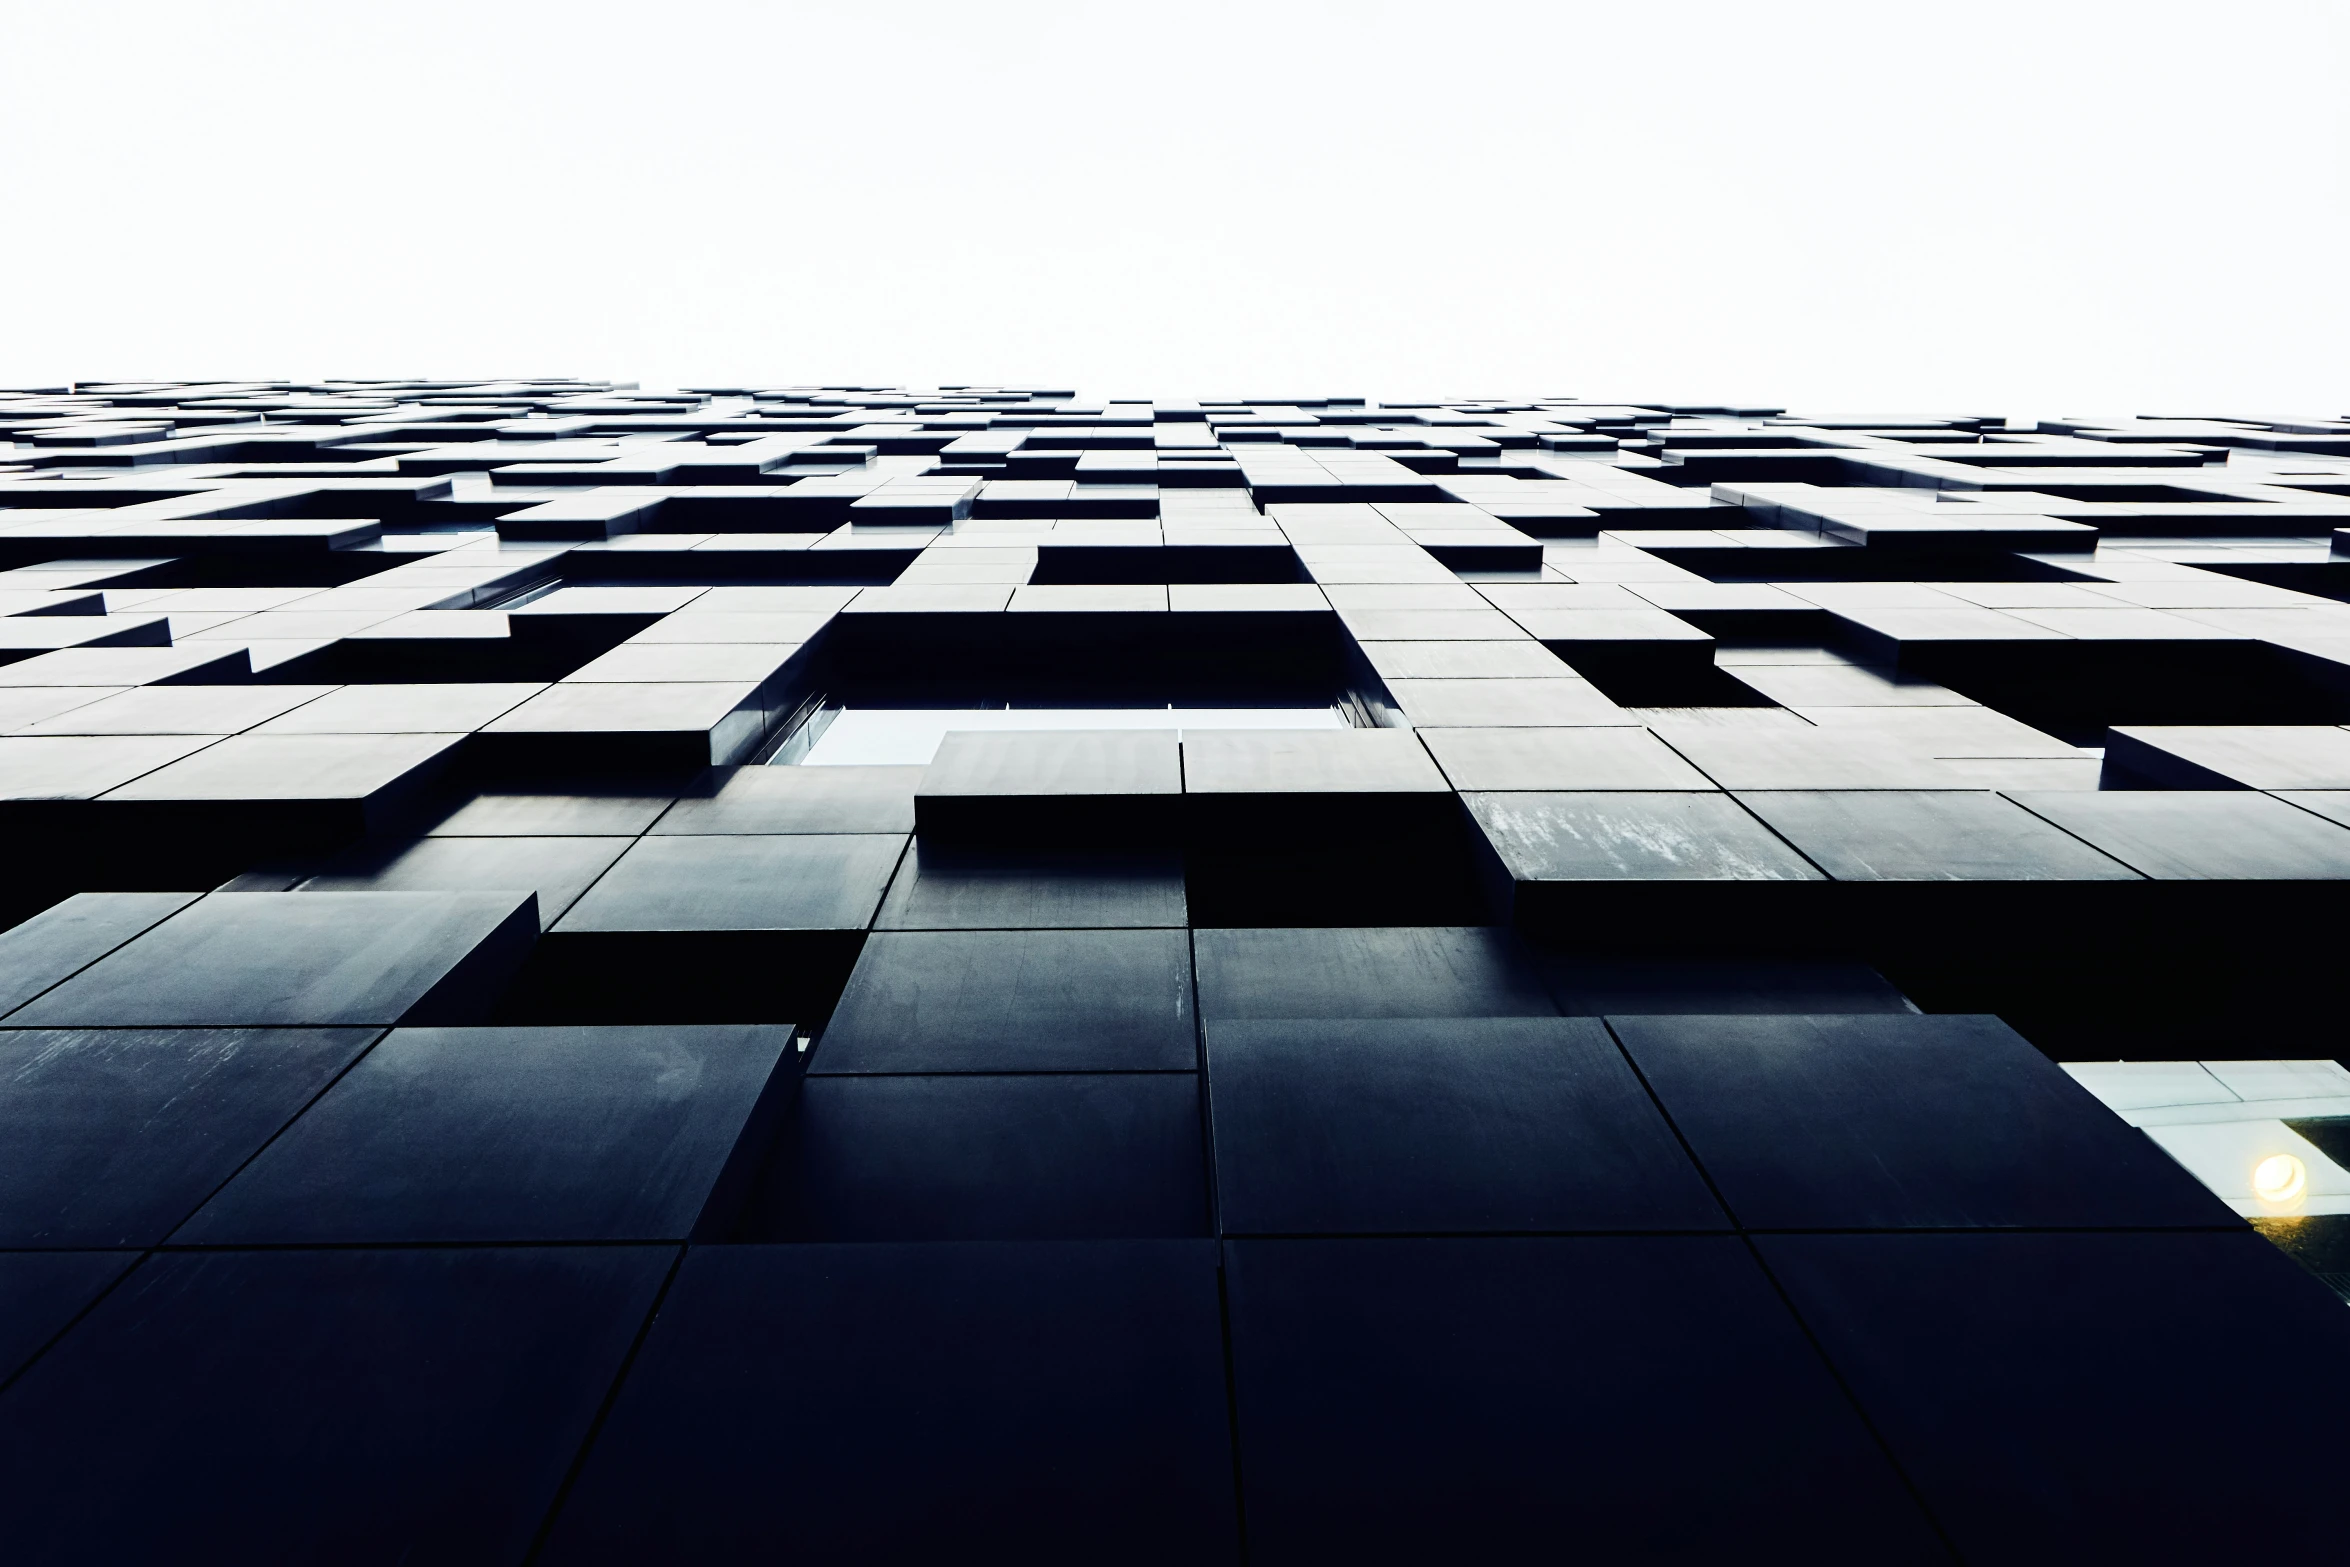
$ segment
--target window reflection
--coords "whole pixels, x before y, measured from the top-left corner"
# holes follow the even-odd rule
[[[2137,1126],[2253,1226],[2350,1301],[2350,1070],[2331,1060],[2068,1063],[2064,1069],[2125,1120]]]

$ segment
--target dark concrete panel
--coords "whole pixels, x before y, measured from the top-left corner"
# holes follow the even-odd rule
[[[195,893],[78,893],[0,933],[0,1016],[76,973],[195,901]]]
[[[1872,1563],[1947,1560],[1918,1509],[1741,1242],[1727,1237],[1248,1241],[1227,1245],[1235,1394],[1252,1562],[1550,1561],[1566,1550],[1597,1560],[1714,1562],[1735,1558]]]
[[[1182,931],[1083,931],[884,932],[869,938],[810,1070],[821,1073],[1193,1070],[1197,1065],[1189,939]]]
[[[525,957],[539,926],[535,895],[499,893],[368,892],[306,894],[215,894],[200,900],[7,1018],[11,1025],[85,1027],[391,1024],[464,1022],[479,1019]]]
[[[662,1241],[723,1234],[734,1222],[801,1066],[791,1026],[407,1029],[393,1032],[173,1237],[181,1245],[228,1245]]]
[[[1628,1052],[1742,1224],[1763,1229],[2235,1226],[2235,1217],[2141,1133],[2122,1121],[2010,1028],[1990,1017],[1917,1016],[1633,1017],[1612,1020]]]
[[[1760,1241],[1764,1258],[1966,1560],[2033,1564],[2084,1560],[2211,1561],[2237,1554],[2250,1526],[2275,1551],[2330,1555],[2340,1526],[2328,1479],[2350,1458],[2350,1438],[2332,1414],[2350,1392],[2350,1325],[2338,1300],[2265,1242],[2250,1234],[1783,1236]]]
[[[778,1160],[747,1238],[849,1241],[1089,1239],[1191,1236],[1207,1233],[1198,1082],[1193,1073],[812,1077],[803,1086],[784,1153]]]
[[[284,1127],[378,1037],[373,1029],[9,1030],[0,1030],[0,1140],[13,1151],[10,1178],[0,1186],[0,1246],[146,1247],[158,1243]]]
[[[1465,1019],[1235,1022],[1213,1025],[1207,1038],[1218,1198],[1223,1233],[1307,1234],[1722,1229],[1728,1221],[1605,1028],[1588,1018]]]
[[[889,1246],[698,1247],[687,1259],[553,1532],[548,1562],[771,1561],[779,1549],[812,1559],[971,1559],[1082,1563],[1234,1561],[1238,1550],[1213,1247],[1201,1241]]]
[[[1347,929],[1202,930],[1196,936],[1201,1014],[1210,1023],[1229,1019],[1270,1018],[1552,1016],[1557,1011],[1520,943],[1506,930],[1476,927],[1400,927]]]
[[[183,1560],[512,1563],[526,1551],[674,1258],[674,1248],[219,1252],[154,1257],[33,1367],[0,1405],[0,1520],[17,1561]]]

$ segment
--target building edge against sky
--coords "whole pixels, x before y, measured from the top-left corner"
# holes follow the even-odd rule
[[[613,1560],[1015,1554],[1031,1559],[1310,1560],[1558,1552],[1647,1559],[2190,1560],[2331,1541],[2350,1285],[2350,1141],[2332,920],[2350,839],[2350,417],[1894,414],[1556,398],[1085,400],[1066,388],[698,387],[490,380],[67,384],[0,395],[0,799],[14,863],[0,920],[0,1518],[19,1557]]]

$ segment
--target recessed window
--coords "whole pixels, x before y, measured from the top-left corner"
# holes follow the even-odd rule
[[[2064,1069],[2125,1120],[2135,1125],[2270,1240],[2350,1300],[2350,1071],[2332,1059],[2069,1063]]]

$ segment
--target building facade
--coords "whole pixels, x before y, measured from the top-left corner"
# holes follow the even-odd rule
[[[1076,1561],[2216,1561],[2253,1545],[2326,1553],[2350,1362],[2350,1084],[2336,980],[2350,827],[2349,420],[1886,417],[1569,399],[1104,401],[1038,388],[634,388],[531,381],[83,384],[0,396],[0,812],[12,867],[0,900],[0,1532],[11,1560]]]

